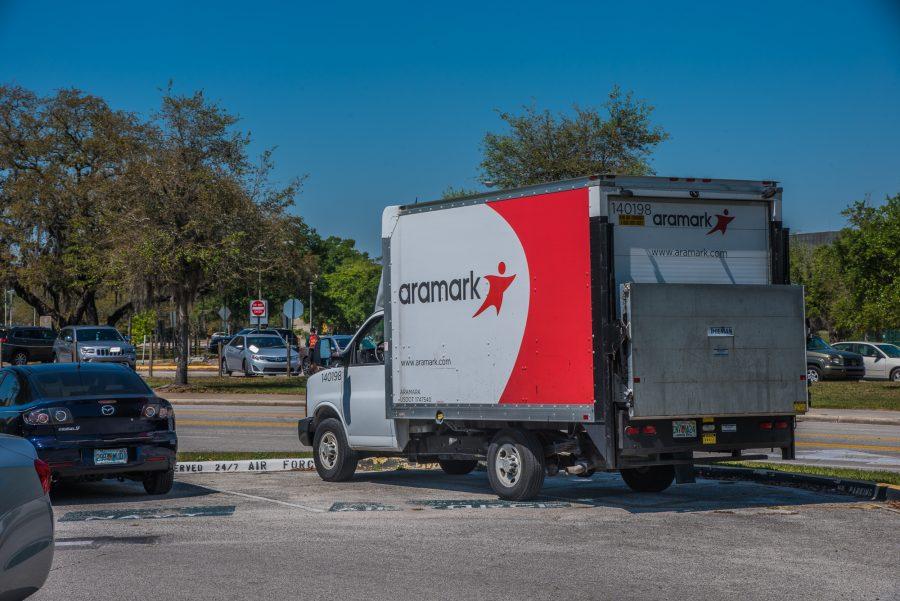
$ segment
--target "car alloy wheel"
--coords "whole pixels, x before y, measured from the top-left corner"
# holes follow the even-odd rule
[[[820,377],[817,369],[809,367],[807,371],[807,380],[812,383],[816,383],[819,382]]]
[[[23,352],[18,352],[14,355],[12,363],[16,365],[26,365],[28,361],[27,355]]]

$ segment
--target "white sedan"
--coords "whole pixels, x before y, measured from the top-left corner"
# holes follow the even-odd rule
[[[894,344],[859,341],[838,342],[831,346],[839,350],[854,352],[863,356],[866,379],[888,379],[895,382],[900,382],[900,347]]]

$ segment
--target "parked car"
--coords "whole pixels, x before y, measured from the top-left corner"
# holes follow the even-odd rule
[[[231,339],[232,335],[222,332],[215,332],[210,336],[208,346],[208,352],[211,354],[217,354],[219,350],[218,348],[220,341],[224,347]]]
[[[858,380],[863,378],[866,374],[862,356],[856,353],[840,350],[831,346],[819,337],[812,337],[807,340],[806,354],[807,358],[807,378],[809,382],[815,383],[825,379],[835,379]]]
[[[44,583],[51,568],[54,551],[54,519],[49,495],[51,474],[49,466],[37,457],[35,449],[30,442],[18,437],[0,434],[0,529],[0,600],[23,599],[37,591]]]
[[[122,336],[115,328],[108,326],[71,326],[61,329],[54,345],[54,360],[58,363],[74,362],[91,363],[118,363],[127,365],[134,370],[136,357],[135,347]]]
[[[174,414],[171,404],[154,393],[135,372],[118,365],[85,362],[80,364],[13,366],[0,370],[0,432],[27,438],[37,450],[39,458],[48,463],[54,481],[100,480],[106,478],[125,478],[142,482],[148,494],[165,494],[172,488],[176,461],[177,442]]]
[[[223,348],[222,371],[229,376],[236,371],[242,372],[244,376],[285,374],[287,365],[287,351],[284,340],[275,333],[260,333],[254,334],[237,335]],[[292,349],[291,358],[291,373],[299,373],[301,368],[301,356]]]
[[[56,334],[52,329],[34,326],[15,326],[0,333],[0,343],[2,343],[2,361],[19,365],[23,365],[29,362],[53,362],[54,342],[56,338]]]
[[[831,345],[836,349],[862,355],[865,369],[865,378],[870,379],[888,379],[895,382],[900,382],[900,347],[887,343],[877,343],[861,341],[842,342]]]

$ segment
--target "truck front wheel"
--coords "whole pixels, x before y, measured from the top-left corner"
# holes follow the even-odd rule
[[[638,492],[660,492],[666,489],[671,485],[675,475],[675,470],[673,465],[663,465],[661,466],[652,466],[636,468],[628,468],[620,470],[622,478],[631,489]]]
[[[449,475],[463,475],[468,474],[476,468],[477,464],[477,460],[459,460],[439,459],[438,462],[442,470]]]
[[[329,418],[322,421],[318,426],[315,433],[313,444],[313,456],[316,469],[321,478],[326,481],[335,482],[347,481],[354,475],[357,466],[358,458],[355,452],[348,445],[342,425],[337,419]]]
[[[488,479],[493,490],[498,496],[506,500],[519,501],[534,498],[541,490],[545,474],[543,446],[537,436],[530,431],[509,429],[502,431],[495,436],[488,449],[487,462]]]

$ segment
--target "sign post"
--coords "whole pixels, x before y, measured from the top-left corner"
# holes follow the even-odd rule
[[[266,300],[262,299],[257,299],[250,302],[250,326],[255,325],[258,327],[268,324],[268,304]]]
[[[223,306],[219,309],[218,314],[221,320],[225,326],[226,333],[230,333],[230,326],[229,321],[231,314],[230,310],[227,306]]]
[[[283,305],[283,315],[288,321],[288,329],[293,332],[293,320],[301,316],[303,311],[303,303],[297,299],[291,298]],[[287,362],[286,373],[289,378],[291,374],[291,349],[290,336],[286,336]]]

